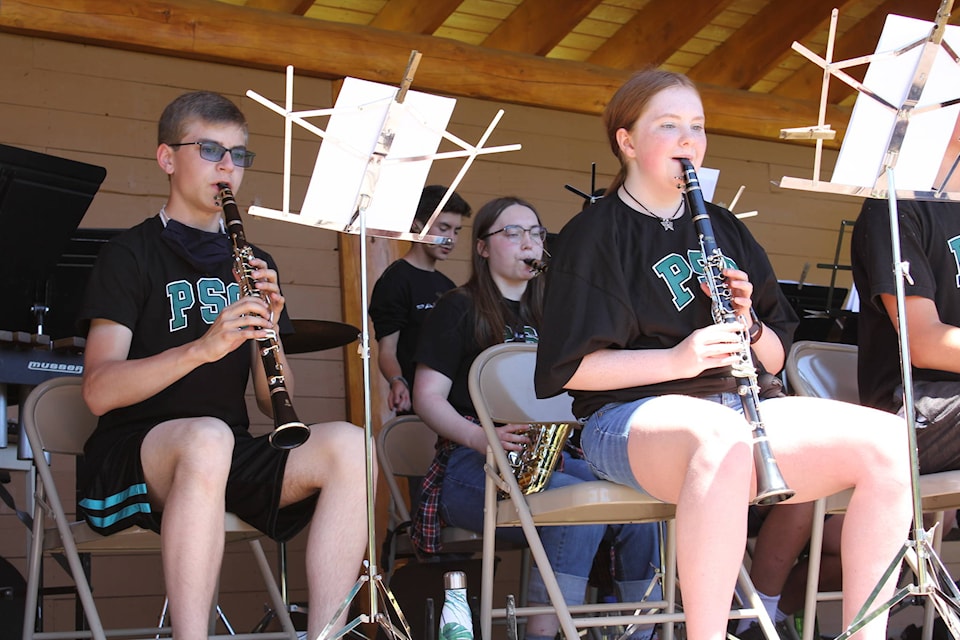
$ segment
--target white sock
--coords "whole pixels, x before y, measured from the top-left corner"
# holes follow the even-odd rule
[[[789,617],[789,614],[785,613],[778,608],[777,607],[774,619],[774,623],[781,623]]]

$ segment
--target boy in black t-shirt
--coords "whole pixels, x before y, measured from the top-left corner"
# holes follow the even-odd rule
[[[369,310],[378,342],[378,364],[381,372],[389,383],[388,407],[398,413],[410,413],[412,408],[411,392],[413,385],[415,370],[413,359],[423,321],[440,295],[456,286],[454,282],[436,269],[436,263],[447,259],[454,248],[464,218],[471,215],[470,205],[454,191],[445,204],[443,209],[429,229],[427,234],[451,238],[451,245],[437,245],[414,242],[404,256],[386,268],[374,287]],[[420,233],[448,189],[438,185],[431,185],[424,188],[411,229],[412,233]]]
[[[960,419],[960,292],[960,203],[944,202],[898,201],[902,259],[910,264],[910,278],[904,281],[910,355],[913,367],[914,399],[918,429],[917,434],[920,474],[960,469],[960,438],[954,434]],[[859,321],[859,350],[858,379],[861,403],[891,412],[903,412],[903,393],[900,366],[895,274],[893,268],[888,204],[886,200],[866,200],[853,232],[851,248],[853,275],[862,300]]]
[[[290,325],[272,257],[254,246],[249,275],[262,296],[242,295],[233,272],[233,252],[221,220],[220,183],[226,183],[236,193],[255,154],[247,150],[247,123],[235,104],[215,93],[197,92],[180,96],[166,107],[159,121],[157,162],[169,178],[169,195],[160,212],[118,236],[102,249],[90,280],[82,320],[88,322],[83,387],[84,400],[101,421],[85,445],[86,466],[79,471],[79,507],[91,526],[105,534],[136,525],[160,531],[165,583],[175,638],[185,640],[205,639],[224,548],[224,509],[232,512],[276,540],[286,540],[311,523],[306,552],[310,637],[316,637],[333,618],[359,573],[367,542],[364,430],[342,421],[316,425],[306,443],[292,450],[273,449],[266,436],[251,436],[244,391],[252,374],[258,407],[267,415],[272,415],[269,388],[256,344]],[[277,355],[289,394],[293,396],[293,376],[277,337]]]

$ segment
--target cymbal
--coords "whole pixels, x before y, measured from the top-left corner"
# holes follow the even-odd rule
[[[292,323],[295,330],[294,334],[281,335],[284,351],[288,354],[297,354],[324,350],[346,345],[358,339],[359,329],[351,325],[339,322],[307,319],[293,319]]]

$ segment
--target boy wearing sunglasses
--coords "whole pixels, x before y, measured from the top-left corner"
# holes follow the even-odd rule
[[[209,91],[182,95],[167,106],[160,119],[156,160],[169,179],[169,196],[159,212],[116,237],[102,249],[90,280],[81,320],[88,325],[83,390],[85,401],[101,421],[85,445],[85,464],[79,471],[80,507],[91,526],[106,535],[134,525],[159,531],[174,636],[181,640],[205,638],[224,548],[224,510],[231,511],[275,540],[286,541],[311,524],[306,551],[310,637],[316,637],[333,616],[360,572],[367,539],[363,430],[342,421],[313,426],[307,442],[292,450],[273,449],[265,436],[252,436],[244,395],[251,375],[259,409],[269,416],[272,409],[261,358],[256,352],[256,340],[291,331],[274,259],[256,247],[249,266],[261,296],[240,296],[231,245],[224,231],[218,195],[224,182],[236,193],[255,155],[247,149],[247,123],[242,113],[230,100]],[[280,344],[278,360],[283,367],[287,391],[293,396],[293,377]]]

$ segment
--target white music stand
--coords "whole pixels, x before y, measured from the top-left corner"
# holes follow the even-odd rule
[[[795,41],[793,48],[824,69],[819,122],[814,126],[782,130],[781,138],[814,138],[817,144],[813,180],[783,177],[781,187],[863,197],[886,198],[889,202],[893,266],[895,274],[900,354],[910,454],[914,520],[912,540],[907,540],[868,599],[849,626],[836,640],[845,640],[877,616],[908,597],[929,597],[954,638],[960,639],[960,592],[932,546],[933,531],[923,530],[912,377],[903,280],[909,277],[909,264],[902,262],[897,199],[960,201],[960,175],[956,173],[960,155],[960,70],[957,53],[960,49],[960,27],[946,25],[954,0],[942,0],[934,23],[888,14],[875,54],[841,62],[831,61],[838,12],[833,10],[826,58],[821,58]],[[819,181],[822,140],[832,138],[834,132],[824,122],[827,86],[832,75],[856,89],[859,93],[831,182]],[[918,582],[898,589],[888,601],[873,608],[881,586],[892,577],[904,560],[910,561]],[[862,84],[842,71],[846,67],[870,63]],[[897,161],[907,164],[894,178]]]
[[[487,148],[483,146],[502,116],[500,109],[476,145],[468,144],[445,130],[456,100],[408,90],[422,54],[412,51],[400,88],[346,77],[334,108],[293,112],[293,67],[287,67],[286,107],[281,107],[250,90],[246,95],[285,118],[284,146],[283,209],[279,211],[251,205],[248,211],[251,215],[360,235],[361,317],[368,317],[366,236],[374,236],[435,244],[450,243],[446,237],[426,235],[428,230],[478,155],[521,149],[519,144]],[[411,632],[397,601],[384,583],[377,564],[374,513],[374,463],[370,383],[369,332],[366,322],[362,323],[360,353],[363,361],[368,547],[364,570],[331,621],[326,625],[316,640],[336,640],[363,623],[376,622],[390,638],[410,639]],[[291,135],[294,123],[323,139],[301,212],[297,215],[289,211]],[[467,158],[420,234],[409,231],[433,159]],[[369,614],[360,614],[337,631],[335,624],[365,583],[369,583]],[[381,607],[379,597],[389,604],[403,628],[399,629]],[[326,132],[308,121],[308,117],[330,116]],[[461,148],[455,152],[437,152],[442,138]]]

